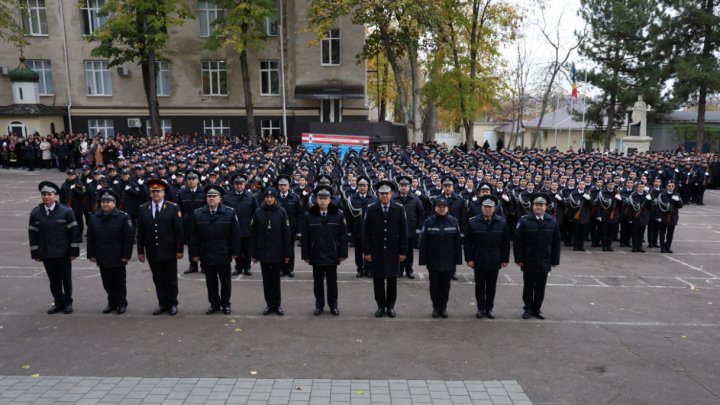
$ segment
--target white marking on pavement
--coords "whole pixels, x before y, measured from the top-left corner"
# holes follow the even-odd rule
[[[715,275],[706,271],[701,268],[696,267],[682,261],[669,256],[667,254],[663,254],[663,256],[670,260],[681,264],[687,267],[700,272],[709,276],[713,278],[717,278],[719,277]]]

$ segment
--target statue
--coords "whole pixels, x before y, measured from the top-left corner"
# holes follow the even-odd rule
[[[633,107],[631,117],[632,122],[629,124],[632,126],[639,124],[639,137],[647,137],[647,105],[643,100],[642,95],[639,95],[638,98]]]

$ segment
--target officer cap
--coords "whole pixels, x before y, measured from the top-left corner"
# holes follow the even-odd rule
[[[530,198],[532,202],[532,204],[547,204],[550,200],[546,194],[541,192],[536,192],[538,193],[533,193]]]
[[[331,197],[333,193],[333,189],[329,186],[325,185],[320,185],[314,189],[313,193],[318,197]]]
[[[448,185],[446,184],[454,185],[455,183],[454,179],[453,178],[448,176],[448,177],[443,178],[442,183],[442,185]]]
[[[479,184],[478,187],[479,190],[486,189],[491,190],[491,188],[490,184],[486,182],[483,182]]]
[[[118,194],[114,191],[110,189],[102,189],[100,192],[100,196],[99,200],[102,201],[104,200],[118,202],[119,198]]]
[[[492,195],[486,195],[479,198],[480,202],[482,206],[487,206],[494,207],[499,204],[499,200],[496,196]]]
[[[230,179],[230,183],[237,184],[241,184],[246,182],[247,180],[246,176],[243,174],[238,172],[231,175],[229,181]]]
[[[38,190],[42,193],[50,193],[59,194],[60,189],[58,185],[50,181],[44,181],[38,184]]]
[[[76,175],[76,173],[74,169],[67,169],[66,172],[67,175]]]
[[[284,174],[282,174],[277,177],[276,185],[288,185],[292,182],[291,181],[290,177]]]
[[[205,192],[206,196],[223,196],[224,194],[224,190],[221,186],[214,184],[209,184],[204,187],[203,190]]]
[[[89,165],[86,164],[82,166],[82,170],[85,171],[89,171],[91,169]]]
[[[387,180],[380,180],[375,186],[376,191],[380,193],[386,193],[390,192],[395,191],[395,186],[391,181]]]
[[[445,205],[443,206],[448,206],[448,202],[446,198],[441,196],[439,196],[435,198],[433,202],[434,202],[434,206]]]
[[[277,198],[279,194],[276,188],[272,187],[267,187],[263,192],[263,196],[272,196],[276,198]]]
[[[331,177],[327,175],[323,174],[324,175],[320,175],[318,179],[318,184],[332,185],[333,182]]]
[[[169,186],[165,180],[157,178],[153,178],[153,179],[148,180],[147,185],[150,191],[151,190],[163,190],[168,191],[166,190],[170,187]]]
[[[191,169],[192,170],[188,170],[185,174],[186,179],[190,180],[195,179],[199,179],[200,175],[200,174],[197,170]]]
[[[367,176],[361,175],[363,176],[358,176],[357,180],[357,184],[360,185],[370,185],[370,180]]]
[[[398,176],[397,179],[397,183],[400,185],[410,185],[411,183],[411,178],[408,176]]]
[[[120,172],[121,175],[128,175],[130,174],[129,170],[125,169],[122,169]]]

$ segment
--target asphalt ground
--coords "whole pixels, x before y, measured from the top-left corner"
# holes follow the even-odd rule
[[[340,316],[313,316],[312,270],[298,259],[295,279],[282,279],[284,317],[261,315],[264,304],[259,266],[251,277],[242,276],[233,280],[232,315],[203,315],[208,305],[203,274],[181,275],[178,316],[151,316],[156,300],[149,268],[134,257],[128,267],[128,312],[123,315],[99,313],[107,301],[96,266],[82,257],[73,262],[75,312],[70,315],[44,313],[53,302],[43,265],[30,259],[27,237],[28,212],[40,201],[36,186],[43,179],[62,181],[65,176],[57,171],[0,171],[0,375],[31,375],[126,377],[206,377],[469,380],[517,380],[534,404],[637,404],[720,403],[720,349],[718,344],[720,293],[720,191],[707,191],[704,206],[692,205],[682,208],[671,255],[650,248],[645,255],[618,248],[614,252],[562,250],[561,264],[550,274],[543,310],[548,320],[521,320],[522,275],[515,264],[501,271],[495,309],[497,320],[476,319],[471,268],[462,267],[450,291],[449,319],[432,319],[426,271],[416,265],[417,279],[399,281],[396,319],[375,319],[372,283],[369,279],[357,280],[351,260],[340,266]],[[187,265],[185,258],[179,264],[181,272]]]

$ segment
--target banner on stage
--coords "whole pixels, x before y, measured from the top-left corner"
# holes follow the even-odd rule
[[[311,152],[321,147],[324,153],[328,153],[331,147],[335,146],[339,149],[342,159],[349,149],[355,150],[359,153],[364,148],[368,148],[370,143],[369,136],[344,135],[330,134],[302,133],[302,143],[309,152]]]

